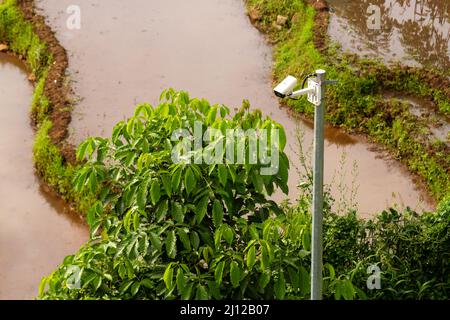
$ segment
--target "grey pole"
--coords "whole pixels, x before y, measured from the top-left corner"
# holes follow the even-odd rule
[[[317,78],[320,85],[321,97],[320,105],[315,107],[314,141],[314,155],[313,178],[313,200],[312,209],[313,213],[312,220],[312,249],[311,272],[311,300],[322,300],[322,282],[323,232],[323,182],[324,160],[324,126],[325,106],[326,72],[323,70],[316,70]]]

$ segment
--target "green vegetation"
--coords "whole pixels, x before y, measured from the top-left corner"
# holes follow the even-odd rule
[[[339,80],[339,85],[329,87],[327,103],[327,121],[331,124],[352,132],[367,134],[375,141],[387,147],[393,156],[407,164],[409,168],[423,178],[433,196],[440,200],[450,193],[450,180],[449,176],[450,160],[448,148],[445,144],[428,137],[429,129],[425,123],[409,112],[408,107],[393,100],[386,100],[382,95],[387,92],[399,92],[425,98],[433,101],[441,112],[448,115],[450,102],[443,89],[433,86],[434,75],[443,76],[439,71],[403,67],[399,65],[388,67],[376,60],[359,59],[353,55],[342,53],[336,45],[329,43],[326,34],[326,22],[323,11],[317,20],[316,11],[303,0],[246,0],[250,12],[257,12],[259,17],[256,26],[268,35],[269,39],[275,43],[274,77],[276,82],[289,74],[302,78],[317,69],[322,68],[327,69],[329,78]],[[297,101],[289,100],[284,102],[295,110],[309,116],[313,114],[313,107],[303,98]],[[288,17],[286,25],[282,27],[276,25],[277,15]],[[322,39],[323,44],[321,48],[316,47],[317,38]]]
[[[301,78],[316,69],[323,68],[327,70],[329,78],[339,80],[339,85],[330,87],[327,102],[327,122],[352,132],[368,134],[376,141],[387,147],[393,156],[407,164],[412,171],[417,173],[426,181],[430,191],[441,203],[437,212],[419,215],[409,210],[401,212],[391,209],[381,214],[373,221],[364,222],[356,218],[356,212],[340,217],[332,213],[328,213],[325,235],[325,259],[336,267],[336,272],[344,274],[353,268],[351,280],[356,287],[364,287],[367,276],[366,269],[369,264],[376,263],[382,271],[382,290],[375,290],[369,293],[368,298],[401,299],[423,298],[440,299],[448,298],[449,288],[449,243],[450,188],[448,147],[443,143],[429,138],[427,124],[410,113],[407,106],[394,100],[384,100],[384,92],[400,92],[432,100],[441,112],[448,115],[450,102],[443,89],[433,85],[433,76],[449,76],[441,71],[402,67],[398,65],[387,67],[378,61],[358,58],[354,55],[342,53],[338,47],[327,39],[325,13],[318,13],[303,0],[246,0],[249,13],[256,12],[256,26],[265,33],[275,45],[274,80],[279,81],[289,73]],[[284,101],[296,111],[312,116],[313,110],[305,99]],[[281,28],[275,24],[278,15],[288,17],[287,24]],[[307,210],[309,201],[303,201],[303,211]]]
[[[8,43],[11,51],[18,55],[24,57],[31,71],[36,77],[36,86],[34,91],[31,109],[32,117],[37,129],[36,139],[33,148],[34,160],[37,171],[45,183],[49,185],[65,199],[73,204],[82,212],[87,210],[92,204],[93,200],[93,196],[89,194],[80,194],[75,192],[72,185],[72,179],[77,167],[67,164],[64,160],[59,146],[54,144],[49,136],[49,132],[53,125],[51,118],[52,106],[50,100],[45,94],[44,89],[48,73],[54,61],[53,57],[48,49],[46,44],[34,33],[32,24],[24,19],[23,15],[17,5],[15,0],[6,0],[0,6],[0,42]]]
[[[26,58],[27,63],[37,78],[41,78],[49,66],[52,62],[52,57],[50,56],[46,46],[33,31],[33,26],[28,22],[24,20],[22,14],[17,6],[15,0],[5,0],[0,6],[0,40],[8,43],[10,48],[13,52]]]
[[[54,273],[43,281],[41,298],[89,299],[93,298],[152,299],[220,299],[229,298],[240,299],[307,298],[309,289],[310,222],[306,212],[287,217],[276,203],[267,199],[277,187],[286,191],[289,163],[283,149],[286,143],[283,127],[268,118],[264,119],[259,111],[249,112],[247,103],[231,120],[226,116],[230,113],[225,106],[211,105],[206,100],[190,99],[186,93],[169,91],[162,94],[163,102],[155,108],[145,104],[137,107],[134,118],[116,125],[111,139],[91,138],[80,145],[78,152],[80,158],[88,157],[88,162],[77,174],[74,183],[80,192],[87,188],[93,191],[100,189],[101,197],[87,214],[93,240],[76,255],[65,259],[64,264]],[[271,176],[260,176],[261,162],[250,166],[248,158],[245,164],[198,164],[174,163],[170,155],[180,141],[171,138],[175,130],[183,128],[193,132],[195,120],[202,123],[202,137],[209,127],[220,129],[224,134],[190,154],[194,159],[220,143],[229,145],[230,141],[224,139],[227,129],[279,129],[281,145],[279,151],[280,165],[278,174]],[[349,279],[335,279],[333,267],[326,265],[332,276],[327,283],[326,291],[329,296],[340,286],[338,292],[346,297],[353,297],[354,291]],[[245,138],[245,155],[250,154],[250,140]],[[70,282],[74,278],[79,279],[80,289],[74,288]],[[235,143],[235,156],[239,146]]]
[[[116,126],[110,139],[90,138],[79,146],[78,158],[87,158],[85,165],[71,166],[64,161],[59,146],[52,142],[50,132],[54,124],[51,117],[52,107],[49,97],[45,97],[45,82],[53,59],[46,46],[33,32],[31,24],[24,19],[14,0],[6,0],[0,6],[0,41],[8,43],[12,51],[25,57],[38,80],[31,109],[38,129],[33,153],[38,172],[47,183],[84,212],[91,231],[91,240],[74,255],[65,258],[61,266],[41,282],[39,299],[243,299],[304,299],[309,297],[309,275],[311,232],[310,212],[311,188],[308,176],[301,185],[302,194],[294,205],[273,203],[268,197],[277,188],[287,191],[288,161],[283,151],[285,135],[281,133],[280,170],[276,176],[261,177],[258,172],[262,164],[224,165],[217,166],[172,164],[170,153],[174,142],[169,139],[176,128],[192,128],[195,119],[222,130],[234,128],[278,128],[283,132],[282,127],[257,111],[250,112],[247,104],[230,120],[227,108],[189,97],[183,92],[165,91],[160,106],[139,105],[133,118]],[[382,90],[393,89],[433,98],[443,111],[448,111],[449,102],[441,91],[426,85],[419,85],[422,74],[397,68],[387,72],[381,64],[341,54],[337,48],[330,47],[326,56],[314,47],[313,36],[315,11],[301,0],[249,0],[248,4],[264,12],[260,25],[277,44],[274,76],[279,79],[289,73],[300,76],[319,67],[327,68],[331,77],[341,81],[340,85],[330,91],[329,122],[353,131],[368,133],[376,140],[388,146],[415,171],[427,179],[431,191],[442,201],[436,212],[419,215],[408,209],[402,213],[390,208],[371,221],[362,221],[352,209],[346,215],[337,215],[331,210],[332,199],[328,194],[325,206],[324,290],[326,299],[448,299],[450,288],[449,268],[450,238],[450,198],[448,194],[448,161],[440,143],[430,144],[421,140],[423,127],[400,103],[381,101]],[[377,265],[381,271],[381,290],[367,290],[367,267]],[[271,27],[277,13],[295,17],[281,30]],[[290,104],[297,110],[309,115],[313,110],[302,100]]]
[[[338,216],[331,213],[325,220],[325,259],[336,267],[336,273],[345,273],[350,272],[353,284],[357,287],[365,287],[369,275],[367,271],[368,267],[372,265],[378,266],[381,273],[381,289],[367,291],[367,299],[444,299],[448,299],[450,292],[450,200],[442,202],[437,212],[431,213],[418,214],[407,208],[403,213],[393,209],[385,210],[373,220],[369,221],[358,220],[356,212],[351,212],[344,216]]]
[[[133,118],[117,124],[110,139],[90,138],[80,145],[78,152],[80,158],[87,157],[87,162],[74,179],[77,190],[101,191],[99,201],[88,211],[87,219],[91,228],[91,241],[73,256],[67,257],[59,268],[41,283],[40,299],[309,299],[309,273],[311,242],[311,219],[310,215],[311,189],[310,178],[305,177],[301,196],[295,205],[279,205],[268,199],[276,186],[286,191],[288,161],[282,149],[278,150],[281,161],[279,174],[272,176],[259,176],[260,163],[238,165],[225,163],[221,165],[172,163],[171,152],[179,141],[171,139],[173,131],[181,127],[193,131],[195,121],[203,122],[202,134],[210,127],[222,129],[242,129],[283,128],[268,118],[264,119],[259,111],[249,112],[247,103],[232,119],[227,118],[228,110],[225,106],[210,106],[206,100],[190,99],[186,93],[169,91],[164,92],[162,102],[156,109],[146,104],[138,106]],[[446,299],[449,293],[450,201],[444,202],[437,212],[420,215],[408,209],[404,212],[389,209],[371,222],[358,219],[354,210],[343,216],[331,212],[332,198],[328,194],[326,204],[324,286],[327,299]],[[367,268],[374,265],[381,269],[381,290],[367,290],[366,283],[368,277]],[[209,147],[203,143],[203,149],[188,154],[194,158]],[[217,137],[214,143],[224,143],[223,137]],[[250,148],[247,140],[245,150]]]

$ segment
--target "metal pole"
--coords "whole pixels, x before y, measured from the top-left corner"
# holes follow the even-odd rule
[[[316,70],[317,78],[320,85],[321,100],[320,105],[315,107],[314,141],[313,193],[313,200],[312,209],[313,213],[312,220],[312,243],[311,278],[311,300],[322,300],[322,276],[323,236],[323,182],[324,160],[324,132],[325,100],[326,72],[323,70]]]

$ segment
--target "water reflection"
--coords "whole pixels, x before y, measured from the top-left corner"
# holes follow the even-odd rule
[[[34,174],[32,151],[34,135],[29,123],[29,107],[33,89],[27,79],[28,71],[19,59],[0,53],[0,124],[0,193],[0,261],[0,299],[32,299],[37,295],[39,283],[42,277],[51,273],[61,262],[66,255],[74,253],[89,237],[88,229],[75,215],[65,214],[66,208],[64,202],[42,189],[37,178]]]
[[[420,64],[426,66],[434,66],[444,69],[450,68],[450,1],[446,0],[328,0],[333,12],[329,32],[332,38],[340,42],[345,50],[366,54],[375,54],[382,57],[387,61],[400,60],[408,64]],[[381,27],[378,31],[367,27],[368,18],[373,14],[368,9],[370,5],[379,6],[381,15]]]

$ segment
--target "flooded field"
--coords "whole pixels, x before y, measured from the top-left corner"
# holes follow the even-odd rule
[[[332,10],[329,32],[332,38],[341,44],[343,49],[360,54],[367,54],[383,58],[387,62],[400,61],[404,64],[430,66],[448,70],[450,66],[450,1],[445,0],[327,0]],[[372,19],[376,13],[380,13],[379,26],[375,25],[377,21]]]
[[[34,134],[30,126],[29,113],[32,94],[33,89],[27,78],[28,74],[20,60],[0,53],[0,120],[2,124],[0,131],[0,207],[0,299],[34,299],[38,292],[38,288],[41,278],[47,275],[59,265],[64,257],[77,251],[80,246],[88,239],[88,228],[74,215],[69,213],[67,208],[63,202],[43,189],[34,173],[32,158],[32,149]]]
[[[69,54],[71,78],[74,82],[74,88],[80,99],[74,111],[74,118],[71,129],[71,141],[78,142],[90,135],[108,136],[115,123],[131,115],[136,104],[142,102],[156,103],[162,90],[169,87],[190,92],[191,96],[203,97],[214,103],[223,103],[231,107],[239,107],[243,99],[249,99],[253,107],[261,109],[283,125],[289,134],[287,152],[294,168],[298,163],[295,132],[298,127],[304,134],[304,148],[312,144],[312,123],[291,117],[285,109],[280,109],[277,99],[273,96],[270,76],[272,65],[272,51],[262,35],[249,22],[242,2],[233,0],[159,1],[132,0],[126,2],[119,0],[102,1],[84,0],[76,1],[81,10],[81,30],[71,30],[66,27],[66,21],[69,15],[66,10],[72,1],[38,0],[38,5]],[[349,189],[352,185],[359,186],[356,200],[362,213],[370,214],[379,211],[394,203],[404,204],[416,209],[431,208],[425,193],[419,190],[405,168],[397,163],[383,158],[375,148],[361,138],[348,135],[336,129],[327,129],[325,182],[331,185],[333,193],[339,200],[342,187]],[[290,170],[291,198],[296,199],[296,187],[299,177],[295,170]],[[350,174],[356,162],[358,175],[355,179]],[[345,154],[346,160],[343,165],[341,160]]]

